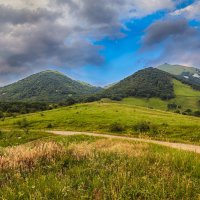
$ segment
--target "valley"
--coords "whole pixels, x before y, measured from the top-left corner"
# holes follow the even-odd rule
[[[75,82],[56,72],[45,72],[18,82],[13,85],[4,87],[0,91],[6,91],[7,98],[11,100],[10,102],[0,97],[1,101],[0,140],[0,198],[5,199],[13,199],[17,197],[21,199],[129,199],[191,199],[198,200],[200,187],[200,162],[199,148],[200,142],[200,117],[198,116],[200,95],[200,91],[176,77],[157,69],[147,68],[107,88],[97,88],[84,83]],[[71,82],[66,84],[72,88],[68,91],[63,83],[64,79]],[[35,88],[34,94],[29,91],[30,86]],[[49,83],[49,87],[45,87],[45,78]],[[62,88],[60,94],[56,88]],[[36,98],[38,102],[34,102]]]

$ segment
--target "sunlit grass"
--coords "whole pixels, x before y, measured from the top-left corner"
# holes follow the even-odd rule
[[[200,158],[198,154],[184,152],[155,145],[149,144],[117,140],[78,136],[51,138],[45,143],[38,141],[12,148],[13,147],[2,148],[3,155],[13,155],[15,151],[17,159],[12,160],[10,156],[8,161],[9,165],[7,167],[8,171],[1,171],[0,180],[1,187],[0,196],[3,199],[99,199],[175,199],[179,200],[182,199],[199,200],[200,191]],[[30,160],[35,164],[28,171]],[[17,164],[13,166],[14,160]],[[19,159],[21,164],[19,166]]]
[[[29,123],[29,129],[42,130],[52,129],[57,130],[86,131],[102,133],[118,134],[122,134],[137,137],[149,137],[173,141],[199,143],[200,139],[200,118],[196,117],[188,116],[157,110],[131,105],[124,105],[117,103],[110,103],[94,102],[96,103],[82,104],[66,107],[44,112],[18,116],[15,118],[10,118],[0,122],[0,129],[12,129],[14,130],[19,129],[17,122],[26,118]],[[139,132],[134,129],[135,125],[144,121],[150,124],[153,130],[149,132]],[[51,124],[51,128],[49,128],[49,124]],[[120,127],[117,130],[116,126]]]

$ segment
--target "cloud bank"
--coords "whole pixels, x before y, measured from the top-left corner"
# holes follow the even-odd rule
[[[161,52],[157,59],[150,60],[148,64],[154,65],[158,65],[167,62],[174,64],[182,64],[187,66],[191,66],[200,67],[200,56],[199,58],[200,52],[200,33],[199,29],[190,26],[188,22],[185,18],[169,18],[157,21],[148,27],[145,33],[143,40],[143,50],[147,52],[152,50],[157,51],[156,50]]]
[[[141,18],[161,10],[170,10],[174,8],[174,1],[170,0],[109,0],[100,0],[96,1],[92,0],[44,0],[40,1],[28,0],[10,0],[8,1],[0,0],[0,63],[0,77],[1,83],[6,83],[11,78],[26,74],[36,70],[48,68],[48,66],[79,67],[86,65],[93,65],[97,66],[103,64],[104,60],[99,51],[104,48],[93,43],[107,37],[112,39],[124,37],[121,30],[126,28],[124,24],[128,20],[134,18]]]

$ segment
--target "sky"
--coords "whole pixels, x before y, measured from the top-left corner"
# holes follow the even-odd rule
[[[200,0],[97,0],[44,0],[40,1],[34,0],[0,0],[0,86],[12,83],[29,75],[35,73],[48,69],[55,70],[62,72],[74,79],[84,81],[97,86],[105,86],[120,80],[140,69],[152,66],[154,67],[164,63],[185,65],[200,68]]]

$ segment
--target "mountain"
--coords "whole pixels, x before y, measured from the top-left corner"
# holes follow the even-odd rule
[[[0,101],[39,101],[54,102],[63,101],[67,98],[72,97],[76,97],[91,94],[98,92],[101,88],[96,87],[83,83],[73,80],[63,74],[56,71],[47,70],[30,76],[24,79],[17,82],[4,87],[0,88]]]
[[[200,90],[200,69],[194,68],[195,67],[190,67],[179,65],[171,65],[166,63],[166,64],[161,65],[156,68],[176,76],[179,79],[184,82],[189,84],[195,89],[196,89]]]
[[[152,68],[148,68],[141,70],[126,78],[113,86],[109,87],[109,88],[102,92],[104,97],[108,97],[113,99],[118,98],[122,98],[131,96],[138,97],[146,97],[144,98],[158,97],[162,99],[169,99],[174,98],[173,77],[169,74],[158,69]]]
[[[103,97],[110,98],[114,100],[119,100],[123,104],[134,105],[163,110],[170,110],[176,112],[180,112],[184,113],[191,114],[186,112],[194,112],[200,109],[200,91],[193,88],[194,85],[189,84],[181,79],[177,75],[173,75],[161,70],[154,68],[148,68],[141,70],[126,78],[118,83],[103,91],[102,90]]]

